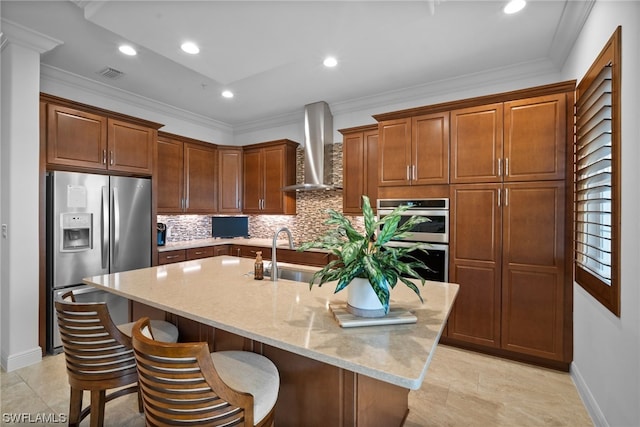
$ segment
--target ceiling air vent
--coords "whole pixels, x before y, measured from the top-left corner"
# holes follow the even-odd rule
[[[121,77],[124,73],[116,69],[110,67],[106,67],[96,73],[106,78],[113,79],[117,79]]]

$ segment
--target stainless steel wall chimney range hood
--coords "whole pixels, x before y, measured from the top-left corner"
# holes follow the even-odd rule
[[[333,165],[333,120],[331,112],[327,103],[323,101],[305,105],[305,118],[304,177],[304,183],[283,187],[284,192],[285,191],[337,190],[342,188],[337,186],[333,185],[332,179]]]

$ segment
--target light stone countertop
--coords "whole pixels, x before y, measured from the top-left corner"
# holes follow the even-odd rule
[[[253,260],[228,256],[220,256],[86,278],[83,282],[139,302],[297,354],[409,389],[418,389],[421,385],[459,288],[458,284],[427,282],[420,290],[425,302],[421,304],[416,294],[400,282],[391,292],[391,306],[409,309],[418,319],[416,324],[374,326],[347,328],[340,327],[333,317],[328,303],[346,303],[347,290],[334,294],[335,282],[309,288],[308,284],[280,279],[277,283],[269,280],[258,281],[253,279]],[[313,271],[318,267],[305,267]]]

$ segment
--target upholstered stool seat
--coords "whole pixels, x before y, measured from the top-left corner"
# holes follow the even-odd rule
[[[220,351],[211,353],[213,364],[221,379],[232,389],[249,393],[254,396],[254,422],[256,423],[264,419],[274,407],[277,399],[279,390],[279,373],[274,364],[267,358],[255,353],[244,351]]]
[[[278,395],[280,378],[276,366],[267,358],[256,353],[241,351],[225,351],[210,353],[206,342],[181,343],[163,343],[154,339],[155,331],[148,318],[142,318],[133,326],[132,339],[145,415],[147,425],[161,426],[186,425],[227,426],[273,426],[274,410]]]
[[[170,343],[177,343],[179,334],[177,327],[171,323],[160,320],[151,320],[150,323],[154,334],[154,338],[158,341]],[[132,335],[132,328],[136,322],[128,322],[130,323],[120,324],[116,327],[123,333],[129,337]]]

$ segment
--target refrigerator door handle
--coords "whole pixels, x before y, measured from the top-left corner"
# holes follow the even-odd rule
[[[120,228],[120,212],[118,192],[118,188],[114,186],[113,191],[113,223],[114,229],[113,248],[113,252],[112,267],[117,267],[118,256],[119,252]]]
[[[108,222],[109,214],[109,207],[108,190],[106,186],[102,186],[102,205],[101,228],[101,260],[102,268],[105,269],[108,267],[108,257],[109,253],[108,249],[109,245],[109,226]]]

